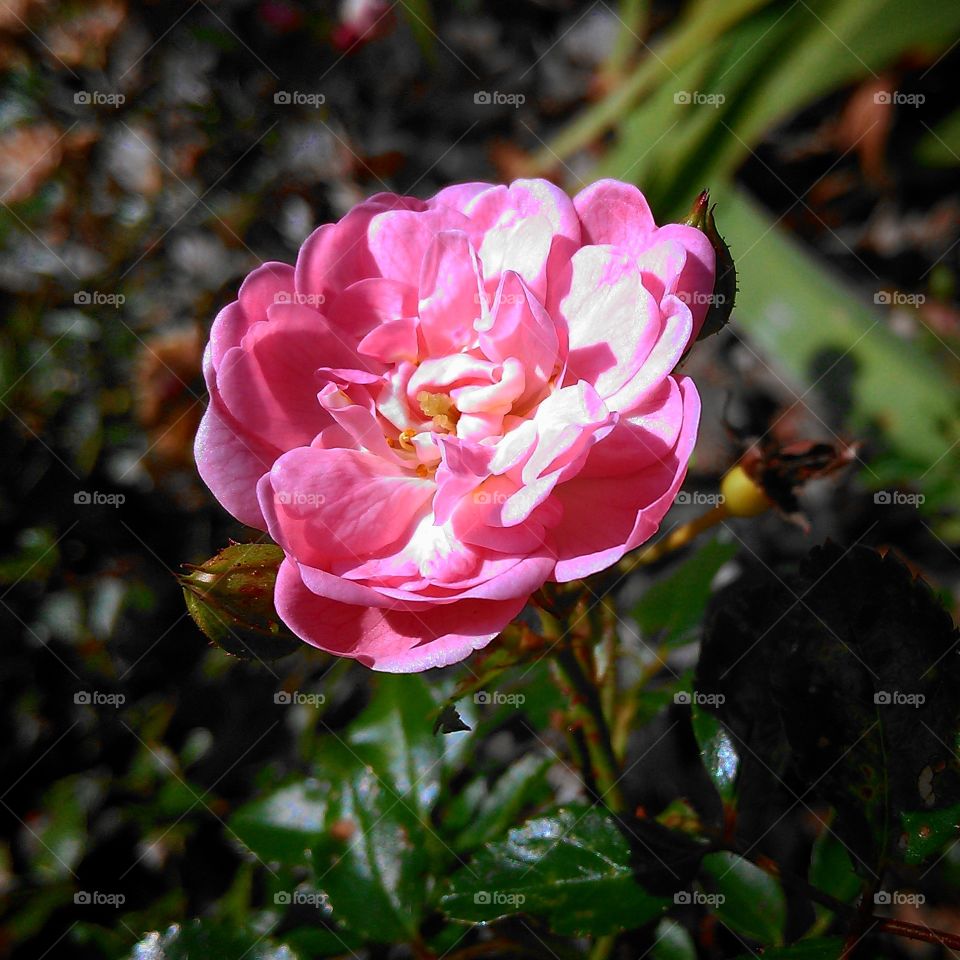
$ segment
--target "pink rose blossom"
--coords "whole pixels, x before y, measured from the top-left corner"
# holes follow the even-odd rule
[[[680,487],[696,437],[700,401],[691,380],[673,372],[703,322],[714,280],[715,252],[699,230],[674,223],[657,229],[644,196],[633,186],[606,179],[570,198],[549,182],[531,179],[508,186],[473,183],[448,187],[427,201],[383,193],[357,206],[337,223],[321,226],[304,242],[295,267],[271,261],[253,271],[214,322],[203,365],[211,399],[196,441],[199,472],[223,506],[244,523],[268,532],[286,553],[276,584],[275,606],[282,620],[307,643],[382,671],[409,672],[456,663],[497,636],[545,581],[567,582],[603,570],[653,535]]]

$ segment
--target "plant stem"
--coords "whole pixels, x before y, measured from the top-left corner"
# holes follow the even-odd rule
[[[584,727],[585,739],[600,798],[612,812],[626,813],[626,803],[620,787],[620,765],[613,748],[609,729],[598,690],[585,671],[576,650],[572,646],[561,645],[555,661],[580,702],[575,705]]]
[[[932,943],[936,943],[955,951],[960,951],[960,935],[950,933],[922,925],[894,919],[874,918],[876,925],[873,929],[879,932],[888,933],[907,938]]]
[[[702,533],[726,519],[729,515],[725,504],[721,503],[702,515],[682,525],[657,542],[624,557],[620,562],[618,569],[621,573],[628,573],[639,566],[653,564],[669,553],[686,546]]]

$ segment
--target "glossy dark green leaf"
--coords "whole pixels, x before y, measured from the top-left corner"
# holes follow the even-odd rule
[[[567,807],[534,819],[509,832],[507,839],[488,844],[468,865],[453,875],[440,906],[451,919],[473,922],[489,921],[512,914],[527,913],[544,919],[555,933],[571,935],[602,935],[641,926],[663,913],[670,901],[649,895],[634,880],[629,846],[613,819],[597,808]]]
[[[653,638],[659,637],[665,645],[672,646],[694,639],[710,594],[710,585],[718,570],[737,553],[736,545],[713,540],[685,559],[664,577],[653,584],[633,609],[633,616],[644,634]]]
[[[253,801],[241,808],[230,818],[228,825],[232,832],[261,859],[268,862],[277,861],[286,865],[307,865],[310,861],[310,852],[322,839],[326,828],[327,798],[330,788],[328,783],[308,779],[292,783]]]
[[[348,737],[349,743],[365,756],[373,758],[378,773],[386,778],[399,794],[411,797],[420,815],[426,818],[438,795],[447,757],[455,753],[458,746],[469,733],[452,733],[445,737],[436,736],[433,731],[437,707],[429,686],[420,676],[381,674],[376,680],[375,694],[368,707],[351,726]]]
[[[174,924],[163,933],[157,931],[147,934],[134,948],[130,955],[130,960],[214,960],[237,960],[242,957],[246,960],[297,960],[298,955],[287,945],[279,945],[251,931],[240,931],[226,928],[206,921],[195,920],[183,925]]]
[[[735,794],[737,773],[739,768],[739,757],[731,737],[717,717],[709,713],[695,702],[691,708],[691,718],[694,734],[705,769],[723,801],[727,803],[732,801]]]
[[[928,857],[942,851],[947,845],[960,838],[960,805],[956,805],[940,810],[911,811],[902,814],[902,820],[904,835],[901,840],[903,856],[907,863],[914,865],[919,864]]]
[[[928,587],[894,557],[859,546],[847,551],[831,543],[812,552],[796,574],[780,577],[758,567],[720,595],[706,625],[696,687],[720,698],[715,710],[730,733],[744,764],[753,757],[752,796],[771,803],[779,797],[829,803],[838,813],[832,828],[868,874],[895,850],[902,828],[900,815],[923,806],[935,811],[960,802],[960,763],[953,748],[960,725],[960,659],[955,655],[956,629]],[[740,792],[744,797],[746,768],[741,767]]]
[[[845,903],[854,899],[860,891],[862,885],[861,880],[856,873],[849,853],[835,832],[829,828],[825,828],[814,842],[808,876],[809,881],[813,886]]]
[[[786,911],[785,897],[778,881],[755,865],[735,854],[719,852],[704,856],[702,863],[703,874],[709,878],[709,890],[719,898],[713,911],[721,921],[739,935],[764,944],[780,944],[782,940]]]
[[[522,758],[510,766],[488,791],[484,790],[472,814],[469,824],[457,836],[452,845],[461,854],[469,852],[487,842],[503,836],[511,825],[517,822],[525,810],[532,806],[546,802],[550,795],[550,789],[545,779],[553,759],[531,755]]]
[[[333,770],[327,802],[327,831],[324,842],[313,849],[314,886],[327,894],[333,922],[374,942],[388,943],[411,940],[417,933],[428,888],[428,847],[430,826],[419,818],[414,790],[401,793],[373,766],[356,759],[351,749],[335,743],[328,743],[324,762]]]

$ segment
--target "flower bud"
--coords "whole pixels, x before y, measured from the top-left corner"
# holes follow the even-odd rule
[[[736,517],[751,517],[760,515],[773,505],[761,486],[749,474],[742,463],[738,463],[725,474],[720,483],[720,491],[724,498],[723,504],[728,515]]]
[[[716,269],[713,296],[702,327],[697,338],[701,340],[720,331],[729,321],[734,306],[737,290],[737,278],[736,269],[728,247],[717,230],[713,213],[715,205],[711,207],[709,201],[709,191],[704,190],[696,199],[684,223],[697,229],[704,233],[710,241],[716,255]]]
[[[278,568],[284,556],[282,550],[274,544],[231,544],[201,566],[186,565],[191,572],[179,577],[188,610],[201,631],[214,643],[230,654],[245,659],[276,659],[294,651],[301,641],[283,626],[275,611],[273,597]]]

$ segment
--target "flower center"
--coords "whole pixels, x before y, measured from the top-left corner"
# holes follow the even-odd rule
[[[440,393],[431,393],[427,391],[420,391],[416,396],[417,401],[424,415],[432,418],[433,428],[436,432],[454,433],[461,413],[456,407],[450,396]]]

